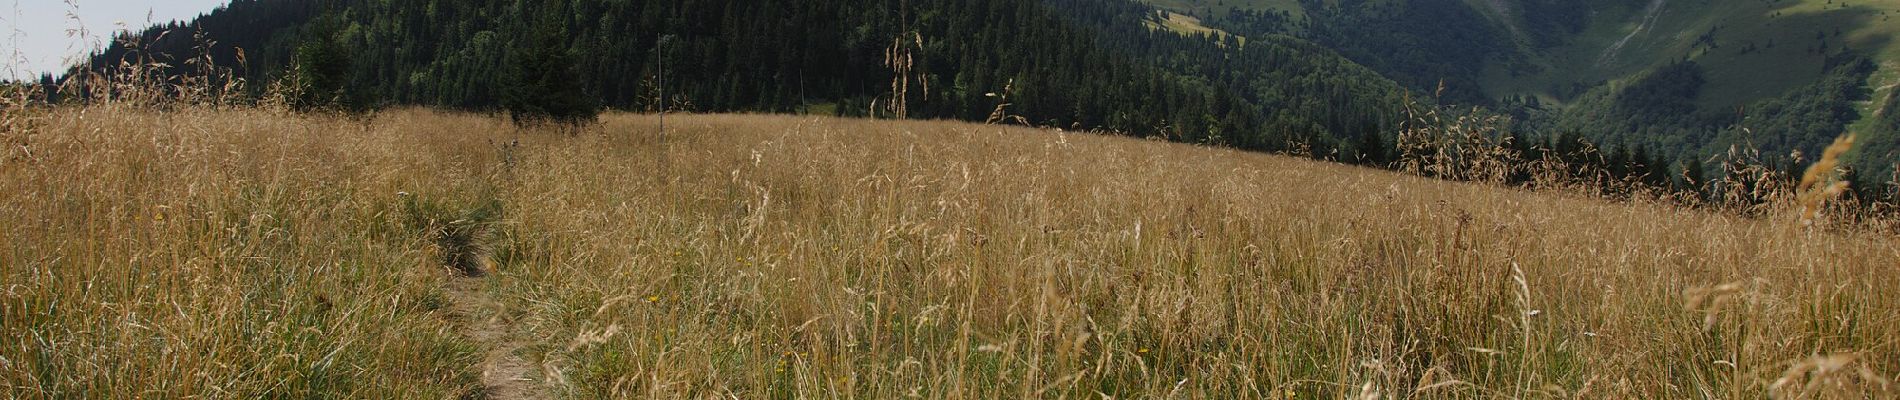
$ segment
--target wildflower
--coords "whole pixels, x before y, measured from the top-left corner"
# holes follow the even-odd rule
[[[659,296],[655,295],[651,295],[647,297],[646,296],[646,301],[650,303],[656,303],[660,300]]]

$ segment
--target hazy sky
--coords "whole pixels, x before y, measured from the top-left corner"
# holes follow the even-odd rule
[[[85,52],[87,46],[102,43],[123,26],[141,30],[149,20],[154,23],[190,19],[224,4],[229,0],[73,0],[78,6],[77,13],[92,37],[83,41],[67,37],[67,30],[78,27],[67,15],[74,9],[61,0],[0,0],[0,26],[7,30],[0,33],[0,57],[6,58],[6,62],[0,64],[0,78],[7,78],[6,73],[13,73],[15,77],[30,76],[61,69],[64,60]]]

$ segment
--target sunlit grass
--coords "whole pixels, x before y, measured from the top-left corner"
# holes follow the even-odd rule
[[[1121,138],[946,122],[890,122],[783,116],[672,116],[664,144],[647,116],[613,114],[581,134],[520,131],[489,117],[397,110],[362,121],[245,111],[150,112],[95,108],[54,110],[41,129],[18,135],[36,150],[0,163],[0,279],[0,391],[8,397],[260,397],[441,398],[476,392],[482,348],[464,339],[443,311],[446,249],[442,227],[484,224],[464,241],[493,263],[488,285],[532,344],[524,358],[543,366],[536,383],[571,398],[777,397],[942,398],[1284,398],[1397,397],[1762,398],[1770,394],[1891,396],[1900,364],[1899,242],[1887,234],[1800,229],[1791,216],[1750,219],[1647,203],[1609,203],[1588,197],[1438,181],[1284,157]]]

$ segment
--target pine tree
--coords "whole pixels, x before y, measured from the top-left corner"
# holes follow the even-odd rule
[[[341,45],[328,37],[307,42],[295,49],[294,68],[289,85],[290,92],[287,101],[292,108],[301,111],[333,110],[343,106],[346,85],[349,80],[350,56]]]
[[[1369,130],[1360,135],[1360,139],[1356,146],[1357,154],[1357,163],[1371,166],[1384,167],[1390,162],[1389,147],[1376,131]]]
[[[587,95],[575,70],[574,57],[567,45],[568,33],[560,12],[551,12],[534,28],[529,37],[517,42],[510,54],[509,81],[504,92],[505,107],[514,123],[524,126],[550,123],[577,125],[595,122],[598,115],[598,106]]]

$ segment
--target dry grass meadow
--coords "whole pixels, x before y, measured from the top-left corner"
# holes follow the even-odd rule
[[[96,106],[50,110],[23,129],[8,131],[0,161],[0,398],[1073,398],[1298,399],[1329,398],[1894,398],[1900,388],[1900,239],[1886,232],[1797,228],[1792,217],[1743,218],[1640,201],[1616,204],[1579,195],[1442,181],[1285,157],[1122,138],[947,122],[891,122],[787,116],[708,115],[669,118],[663,141],[651,116],[615,114],[579,133],[522,131],[491,117],[409,110],[353,119],[188,108],[166,112]],[[488,273],[459,279],[457,269]]]

